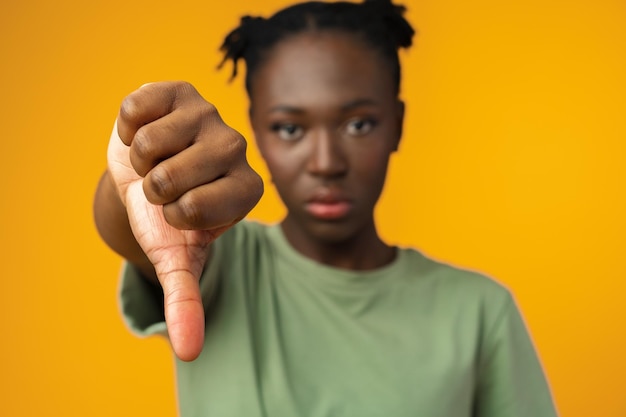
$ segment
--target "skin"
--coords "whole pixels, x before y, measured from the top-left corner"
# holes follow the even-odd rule
[[[209,257],[210,243],[249,212],[263,194],[263,184],[257,173],[249,167],[245,157],[246,142],[237,132],[224,124],[214,106],[203,99],[190,84],[179,82],[166,82],[146,85],[129,95],[122,104],[108,147],[108,168],[100,181],[94,200],[94,219],[101,237],[115,251],[139,268],[143,275],[163,289],[165,314],[170,342],[175,353],[181,360],[191,361],[201,353],[204,339],[204,312],[198,283],[203,268]]]
[[[294,248],[310,258],[332,266],[357,270],[373,269],[384,265],[393,259],[396,252],[379,238],[374,221],[374,208],[384,185],[390,155],[397,149],[401,134],[404,105],[397,99],[388,63],[379,53],[353,35],[343,32],[328,31],[324,32],[307,32],[288,38],[275,46],[252,79],[251,98],[251,122],[259,148],[266,162],[276,188],[289,212],[282,223],[283,232]]]
[[[374,208],[384,184],[389,157],[397,148],[401,133],[403,106],[397,97],[386,61],[359,39],[341,32],[320,32],[297,35],[282,41],[269,54],[252,79],[251,104],[251,123],[260,149],[266,161],[274,183],[288,209],[282,227],[290,243],[304,255],[329,265],[358,270],[377,268],[390,262],[396,251],[384,243],[377,234],[373,216]],[[246,216],[263,194],[263,182],[246,160],[246,141],[223,122],[214,106],[207,102],[190,84],[182,82],[148,83],[123,100],[109,144],[107,170],[102,177],[94,198],[94,218],[101,237],[111,248],[137,267],[147,279],[162,287],[168,334],[174,352],[182,360],[191,361],[201,353],[204,338],[204,310],[199,289],[199,278],[206,263],[210,261],[210,245],[221,233]]]

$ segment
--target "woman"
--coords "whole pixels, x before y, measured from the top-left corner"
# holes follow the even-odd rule
[[[263,184],[245,160],[245,140],[222,122],[216,110],[187,83],[157,83],[144,86],[124,100],[109,146],[109,166],[95,194],[95,216],[102,238],[127,260],[121,294],[125,317],[131,327],[142,334],[166,333],[177,356],[177,378],[181,416],[555,416],[555,412],[541,367],[516,306],[507,290],[488,278],[430,260],[415,250],[389,246],[377,234],[373,213],[384,184],[389,156],[399,148],[405,107],[399,98],[400,72],[397,48],[410,46],[414,31],[403,16],[404,9],[385,0],[361,3],[302,3],[283,10],[268,19],[246,17],[224,42],[225,60],[246,63],[246,86],[250,100],[250,117],[256,140],[288,213],[278,226],[241,221],[261,196]]]

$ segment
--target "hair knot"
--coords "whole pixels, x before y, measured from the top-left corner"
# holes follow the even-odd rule
[[[371,15],[373,20],[377,17],[382,20],[387,27],[388,32],[395,42],[396,48],[409,48],[412,44],[412,39],[415,33],[412,27],[404,17],[406,10],[406,6],[394,4],[391,0],[364,0],[363,5]]]
[[[236,77],[239,60],[244,58],[247,49],[259,33],[263,33],[263,31],[267,25],[267,18],[246,15],[241,18],[240,22],[240,26],[230,32],[225,38],[219,50],[224,53],[224,57],[218,66],[218,70],[224,65],[227,60],[232,60],[233,64],[231,79]]]
[[[391,0],[364,0],[360,3],[345,1],[329,2],[314,0],[294,4],[277,12],[269,18],[246,16],[241,18],[240,26],[231,31],[225,38],[220,48],[224,55],[218,68],[222,67],[226,61],[233,61],[232,79],[237,75],[239,59],[243,59],[247,69],[245,84],[250,93],[252,76],[265,57],[267,52],[283,39],[305,31],[338,30],[358,35],[365,41],[365,46],[380,51],[382,58],[388,60],[392,71],[392,76],[397,90],[399,90],[401,72],[398,54],[398,49],[411,47],[415,32],[410,24],[404,17],[406,7],[394,4]]]

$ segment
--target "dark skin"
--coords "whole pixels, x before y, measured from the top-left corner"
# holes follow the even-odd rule
[[[358,270],[375,269],[392,261],[396,251],[384,243],[377,234],[373,213],[385,180],[389,157],[397,148],[401,133],[404,105],[397,99],[387,62],[359,39],[342,32],[316,32],[293,36],[283,41],[274,48],[252,79],[251,104],[251,121],[259,146],[288,212],[281,225],[287,238],[296,250],[317,261],[337,267]],[[204,336],[204,313],[198,283],[203,268],[210,259],[210,243],[248,213],[264,193],[260,176],[247,164],[245,140],[222,121],[214,107],[203,99],[188,83],[154,83],[142,87],[124,99],[109,145],[108,169],[100,181],[94,202],[94,215],[99,232],[107,244],[139,269],[146,278],[162,286],[165,298],[165,311],[169,337],[175,354],[182,360],[193,360],[201,353]]]
[[[400,139],[404,105],[396,97],[387,62],[377,53],[353,35],[332,31],[300,34],[283,41],[273,49],[267,61],[254,76],[251,91],[251,121],[259,148],[265,160],[281,198],[287,207],[288,213],[282,224],[283,231],[294,248],[314,260],[337,267],[358,270],[372,269],[385,265],[394,257],[395,251],[384,243],[377,234],[373,213],[385,181],[389,157],[397,148]]]
[[[175,353],[181,360],[193,360],[200,354],[204,340],[204,312],[199,289],[199,278],[209,255],[211,242],[248,213],[264,192],[260,176],[248,165],[245,156],[246,142],[237,132],[225,125],[214,107],[203,99],[190,84],[179,82],[149,84],[130,94],[122,104],[109,145],[107,170],[100,181],[94,200],[94,217],[101,236],[110,247],[139,268],[143,276],[163,287],[165,312],[169,338]]]

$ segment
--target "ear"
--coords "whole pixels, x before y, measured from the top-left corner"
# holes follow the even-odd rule
[[[403,129],[405,109],[405,104],[402,100],[398,99],[396,102],[396,131],[395,144],[393,148],[394,152],[398,150],[399,146],[403,133]]]

